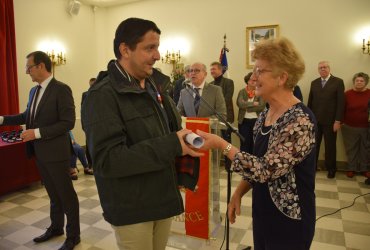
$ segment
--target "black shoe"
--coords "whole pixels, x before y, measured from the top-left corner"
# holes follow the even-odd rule
[[[49,227],[44,234],[41,235],[33,239],[33,241],[37,243],[44,242],[54,237],[59,236],[64,234],[64,233],[63,229],[57,230],[53,229]]]
[[[335,178],[336,171],[334,170],[329,170],[327,175],[327,179],[328,178],[330,179]]]
[[[370,185],[370,178],[367,178],[365,181],[366,186],[367,185]]]
[[[80,237],[78,236],[79,237],[71,238],[67,238],[63,244],[58,250],[73,250],[75,246],[79,244],[80,242]]]

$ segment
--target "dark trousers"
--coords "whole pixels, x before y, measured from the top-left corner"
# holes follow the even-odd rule
[[[240,141],[240,150],[251,154],[253,153],[254,142],[253,141],[253,129],[257,119],[248,119],[244,118],[242,124],[239,124],[238,129],[239,127],[239,132],[244,138],[245,139],[244,142]]]
[[[88,167],[91,168],[92,168],[93,164],[92,166],[92,161],[90,153],[87,145],[87,140],[85,144],[86,145],[85,147],[85,151],[88,164]]]
[[[65,214],[67,219],[66,230],[67,237],[73,238],[80,235],[79,206],[79,202],[70,177],[69,168],[70,161],[69,160],[58,162],[44,162],[36,157],[36,162],[46,190],[50,199],[50,210],[51,228],[57,230],[64,229],[64,216]]]
[[[316,150],[316,161],[318,161],[319,154],[322,137],[324,137],[325,147],[325,166],[326,170],[331,171],[336,171],[336,143],[337,133],[333,131],[333,123],[329,125],[318,124],[318,128],[316,136],[317,145]]]

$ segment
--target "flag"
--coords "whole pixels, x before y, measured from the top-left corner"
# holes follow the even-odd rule
[[[221,50],[219,61],[222,65],[223,69],[222,74],[224,74],[228,69],[228,65],[226,52],[230,51],[225,47],[224,46]]]

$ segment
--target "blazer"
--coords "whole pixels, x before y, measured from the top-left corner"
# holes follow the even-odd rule
[[[41,136],[42,138],[27,142],[27,153],[29,157],[35,154],[37,158],[45,162],[52,162],[70,160],[72,147],[68,132],[73,129],[75,122],[75,107],[71,89],[67,85],[52,78],[52,79],[45,90],[37,107],[34,120],[34,128],[39,128]],[[26,128],[29,129],[28,118],[30,111],[31,102],[36,89],[36,86],[31,89],[28,104],[26,109],[23,113],[16,115],[4,116],[4,120],[3,125],[17,125],[26,124]]]
[[[217,83],[214,81],[213,81],[209,84],[213,84],[217,86],[220,86],[222,90],[226,105],[227,113],[227,121],[231,123],[235,122],[234,121],[234,115],[233,102],[232,98],[234,93],[234,84],[233,80],[223,77],[221,77],[221,81]]]
[[[194,103],[193,91],[187,88],[181,89],[179,101],[177,107],[179,112],[182,116],[191,117],[209,117],[214,116],[214,112],[208,108],[204,101],[206,102],[220,114],[226,118],[226,106],[221,87],[205,83],[202,93],[200,104],[199,108],[198,113],[195,112]]]
[[[249,102],[248,101],[248,97],[245,88],[244,88],[239,91],[239,92],[237,100],[237,106],[239,107],[238,118],[238,124],[242,124],[245,115],[247,111],[250,112],[256,112],[258,116],[261,112],[262,112],[265,107],[265,102],[261,97],[255,96],[252,102]],[[253,102],[258,102],[259,104],[260,105],[254,107]]]
[[[344,93],[344,89],[345,89],[343,80],[330,74],[330,77],[326,83],[324,87],[322,87],[321,78],[318,78],[311,82],[311,86],[309,94],[308,102],[307,106],[312,110],[316,118],[318,123],[324,125],[330,125],[334,123],[334,121],[343,121],[345,98]]]

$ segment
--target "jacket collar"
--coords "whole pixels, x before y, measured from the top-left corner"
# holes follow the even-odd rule
[[[106,77],[109,77],[113,88],[118,92],[128,92],[141,93],[146,91],[141,89],[138,84],[139,81],[134,78],[127,73],[116,60],[111,60],[108,64],[107,71],[99,73],[97,80],[97,82],[101,80]],[[162,93],[168,89],[170,85],[170,78],[157,70],[153,68],[153,74],[144,80],[154,85],[157,90]]]

